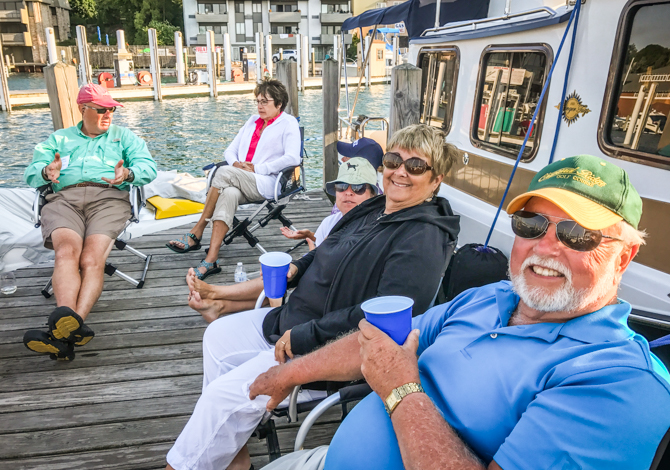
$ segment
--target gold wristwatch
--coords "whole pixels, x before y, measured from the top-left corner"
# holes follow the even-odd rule
[[[402,400],[406,396],[413,393],[425,393],[423,387],[418,383],[411,382],[403,385],[394,389],[389,395],[386,399],[384,403],[387,412],[390,417],[394,410]]]

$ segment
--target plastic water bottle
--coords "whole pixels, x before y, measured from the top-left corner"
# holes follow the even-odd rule
[[[235,282],[237,283],[247,281],[247,274],[245,270],[242,262],[238,262],[237,265],[234,275]]]

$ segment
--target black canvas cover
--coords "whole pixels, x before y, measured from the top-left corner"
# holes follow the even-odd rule
[[[409,0],[401,4],[387,8],[369,10],[358,16],[346,19],[341,27],[344,32],[362,27],[378,25],[387,25],[404,22],[410,39],[418,37],[427,29],[434,27],[435,23],[436,0]],[[488,13],[490,0],[441,0],[440,13],[440,25],[461,21],[485,18]]]
[[[467,244],[458,249],[451,260],[442,283],[443,295],[440,301],[449,301],[465,290],[476,287],[480,287],[485,285],[507,279],[508,261],[507,257],[498,249],[490,246],[486,248],[479,244]]]

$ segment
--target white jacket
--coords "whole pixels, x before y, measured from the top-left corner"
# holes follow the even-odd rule
[[[290,114],[284,112],[262,132],[252,161],[254,168],[257,187],[260,194],[267,198],[273,198],[275,182],[280,171],[286,167],[300,165],[300,158],[301,142],[298,121]],[[245,162],[252,137],[256,127],[256,121],[261,116],[253,115],[240,130],[231,144],[225,151],[224,156],[230,166],[236,161]]]

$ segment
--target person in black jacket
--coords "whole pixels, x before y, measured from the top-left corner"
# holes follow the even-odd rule
[[[291,264],[288,275],[289,287],[297,287],[285,305],[273,309],[263,308],[222,317],[210,324],[203,337],[203,392],[189,421],[167,456],[168,469],[203,469],[207,468],[250,469],[250,459],[245,443],[266,412],[267,396],[249,400],[249,387],[256,377],[278,363],[308,353],[343,334],[355,329],[364,315],[360,306],[363,301],[379,296],[400,295],[414,299],[413,315],[421,314],[429,308],[455,247],[459,228],[459,217],[453,213],[447,200],[435,196],[458,151],[452,146],[444,143],[444,135],[436,129],[425,125],[415,125],[398,131],[389,142],[389,152],[383,157],[385,194],[364,202],[345,215],[319,247]],[[325,392],[303,390],[298,401],[307,401],[324,397]]]

